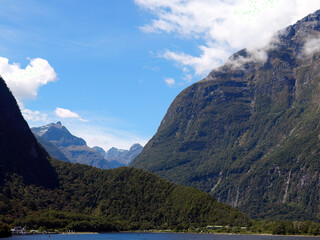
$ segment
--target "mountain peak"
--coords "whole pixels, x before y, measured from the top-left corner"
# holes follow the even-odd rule
[[[129,151],[141,150],[144,148],[138,143],[133,144],[130,148]]]
[[[60,121],[56,123],[50,123],[50,124],[39,127],[35,127],[31,129],[33,133],[38,135],[45,139],[46,140],[51,142],[57,146],[61,146],[66,147],[73,145],[83,146],[86,145],[86,141],[81,138],[79,138],[71,134],[67,128],[62,125]]]

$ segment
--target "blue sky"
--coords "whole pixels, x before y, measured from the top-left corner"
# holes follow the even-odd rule
[[[19,102],[20,107],[30,126],[39,126],[60,120],[72,133],[85,139],[91,147],[97,145],[107,150],[111,147],[126,148],[137,142],[145,144],[155,133],[170,104],[183,89],[207,75],[212,69],[224,63],[230,54],[244,47],[259,48],[261,43],[267,44],[274,32],[320,8],[320,4],[315,0],[270,0],[266,1],[242,0],[225,1],[219,0],[162,0],[122,0],[116,1],[94,0],[89,1],[63,0],[44,1],[38,0],[0,0],[0,73],[5,79]],[[246,30],[249,34],[241,34]]]

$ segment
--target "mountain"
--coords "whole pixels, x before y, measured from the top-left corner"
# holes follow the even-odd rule
[[[99,153],[104,159],[105,157],[106,153],[104,149],[100,147],[96,146],[94,146],[93,149]]]
[[[48,141],[36,134],[34,134],[39,144],[44,147],[49,154],[56,159],[67,162],[70,162],[68,158],[59,150],[59,148],[52,143]]]
[[[52,156],[59,160],[66,161],[73,163],[78,163],[85,164],[93,166],[104,169],[108,169],[111,168],[104,158],[95,150],[87,146],[85,140],[77,137],[71,134],[68,129],[61,124],[61,121],[56,123],[51,123],[47,125],[41,127],[37,127],[31,128],[32,131],[36,136],[39,142],[48,152]]]
[[[33,133],[34,133],[51,142],[55,145],[59,147],[67,147],[72,145],[72,146],[76,145],[77,146],[82,146],[86,145],[86,143],[83,139],[72,135],[60,122],[55,123],[51,123],[47,125],[40,127],[35,127],[31,129]]]
[[[171,181],[188,186],[192,186],[211,194],[219,200],[236,207],[253,217],[266,217],[294,219],[318,219],[320,215],[319,207],[320,177],[320,67],[320,11],[317,11],[285,29],[278,32],[271,44],[260,51],[260,57],[265,52],[265,61],[258,61],[257,56],[245,49],[238,52],[231,56],[225,65],[212,71],[207,77],[184,90],[178,95],[169,108],[157,132],[144,148],[143,152],[132,162],[131,166],[151,171]]]
[[[110,149],[106,152],[101,148],[96,146],[97,147],[93,147],[98,153],[106,159],[111,168],[116,168],[122,166],[128,166],[131,162],[134,159],[142,152],[143,148],[140,144],[133,144],[130,148],[129,150],[118,149],[114,147]]]
[[[107,151],[105,155],[105,158],[110,160],[119,158],[129,152],[127,151],[129,150],[118,149],[114,147],[113,147]]]
[[[122,156],[122,160],[118,160],[120,163],[121,161],[125,164],[128,165],[143,151],[143,147],[140,144],[136,143],[137,144],[133,144],[130,148],[128,152]]]
[[[0,110],[1,114],[0,121],[0,189],[4,182],[8,179],[14,178],[15,175],[22,176],[23,180],[26,184],[36,184],[45,187],[55,187],[58,183],[57,174],[49,162],[49,156],[45,150],[40,146],[30,130],[28,125],[22,116],[16,101],[2,78],[0,76]]]
[[[191,227],[204,227],[210,224],[221,224],[235,226],[249,226],[249,220],[244,214],[234,208],[218,202],[210,195],[188,187],[184,187],[171,183],[153,174],[141,170],[125,167],[112,170],[104,170],[85,165],[68,163],[51,159],[43,148],[39,145],[22,116],[15,100],[2,78],[0,78],[0,147],[1,180],[0,189],[0,236],[8,233],[8,224],[12,226],[20,225],[25,226],[29,229],[52,229],[84,231],[144,230],[156,228],[165,229],[187,229]],[[63,145],[63,140],[54,137],[55,143],[59,142],[59,147]],[[55,124],[53,124],[46,131],[51,131]],[[57,129],[63,129],[59,123]],[[52,136],[56,134],[52,131]]]

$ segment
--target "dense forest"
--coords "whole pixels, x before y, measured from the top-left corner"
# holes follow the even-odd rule
[[[202,227],[212,224],[235,226],[248,226],[249,218],[234,208],[218,202],[208,194],[189,187],[183,187],[169,182],[155,175],[142,170],[124,167],[113,170],[103,170],[84,165],[67,163],[51,159],[51,163],[58,175],[59,186],[51,189],[35,185],[26,185],[22,177],[16,174],[7,176],[5,184],[1,186],[0,197],[0,221],[12,225],[22,225],[30,229],[37,229],[41,227],[49,229],[71,229],[79,231],[104,231],[162,229],[184,229]]]

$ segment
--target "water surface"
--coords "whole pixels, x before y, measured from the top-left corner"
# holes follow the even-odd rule
[[[312,240],[320,240],[320,237],[289,236],[274,236],[252,235],[227,235],[205,234],[196,234],[162,233],[109,233],[105,234],[79,234],[71,235],[34,235],[20,236],[16,236],[9,238],[4,239],[17,240],[301,240],[305,239]]]

